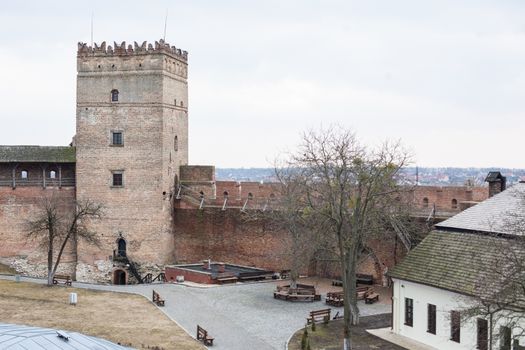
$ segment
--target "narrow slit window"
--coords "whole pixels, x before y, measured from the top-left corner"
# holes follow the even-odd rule
[[[405,298],[405,322],[404,324],[411,327],[413,326],[413,299],[409,298]]]
[[[455,342],[460,343],[460,330],[461,326],[460,321],[460,312],[456,311],[451,311],[451,317],[450,315],[451,325],[451,340]]]
[[[178,151],[179,146],[178,145],[178,136],[175,136],[174,139],[174,150],[177,151]]]
[[[427,309],[427,332],[435,335],[436,333],[436,305],[430,304],[428,304]]]

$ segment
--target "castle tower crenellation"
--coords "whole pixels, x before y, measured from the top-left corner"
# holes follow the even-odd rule
[[[96,56],[116,56],[137,55],[157,53],[163,53],[185,61],[188,59],[188,52],[175,47],[167,43],[162,39],[155,41],[155,45],[149,44],[145,41],[140,45],[135,41],[133,45],[130,44],[126,46],[126,42],[124,41],[119,44],[115,41],[113,47],[104,41],[99,45],[96,43],[89,47],[87,43],[79,42],[78,44],[77,57]]]

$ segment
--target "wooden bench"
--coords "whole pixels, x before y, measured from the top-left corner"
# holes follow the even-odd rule
[[[371,288],[369,287],[357,287],[356,289],[357,299],[360,300],[364,299],[366,296],[371,290]]]
[[[379,294],[372,290],[368,293],[366,294],[365,299],[365,303],[368,304],[372,304],[377,301],[379,301]]]
[[[328,292],[325,299],[326,304],[337,307],[340,307],[344,305],[344,297],[343,292]]]
[[[53,276],[53,284],[57,284],[60,282],[64,283],[66,285],[71,286],[72,283],[71,276],[67,275],[62,275],[58,274]]]
[[[160,294],[153,290],[152,299],[153,302],[158,306],[164,306],[165,304],[165,300],[161,298]]]
[[[374,285],[373,284],[373,275],[365,274],[356,274],[356,282],[360,284]]]
[[[332,280],[332,286],[343,286],[343,281],[341,280],[336,279]]]
[[[201,341],[207,346],[213,346],[213,342],[214,338],[209,336],[207,331],[203,328],[198,325],[197,326],[197,340]]]
[[[323,323],[326,319],[330,320],[331,309],[329,308],[327,309],[315,310],[310,312],[310,316],[307,319],[307,324],[318,321],[323,321]]]

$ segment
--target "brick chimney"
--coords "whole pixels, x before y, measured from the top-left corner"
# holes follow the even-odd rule
[[[506,188],[506,177],[502,176],[502,174],[498,171],[492,171],[494,172],[489,172],[485,180],[489,185],[489,198],[505,190]]]

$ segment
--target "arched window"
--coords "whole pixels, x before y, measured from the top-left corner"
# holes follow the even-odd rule
[[[113,102],[117,102],[118,100],[119,94],[118,90],[114,89],[111,92],[111,101]]]
[[[22,170],[21,173],[21,179],[28,179],[28,171],[26,170]]]
[[[248,193],[248,199],[251,200],[253,199],[253,195],[250,191],[250,193]]]
[[[428,207],[429,203],[429,201],[427,197],[426,197],[424,198],[423,199],[423,207]]]
[[[56,171],[52,170],[51,170],[49,174],[49,178],[51,179],[55,179],[56,177]]]
[[[178,151],[178,136],[175,136],[174,139],[174,150],[177,151]]]
[[[226,199],[228,196],[228,192],[226,191],[224,191],[223,194]]]
[[[126,242],[123,238],[119,238],[117,241],[118,250],[117,251],[119,257],[126,257]]]
[[[204,197],[204,192],[201,190],[199,193],[201,199],[205,198]]]
[[[180,101],[180,106],[183,107],[184,106],[183,101]]]
[[[456,199],[452,199],[451,201],[451,205],[452,209],[457,209],[458,205],[458,203]]]

